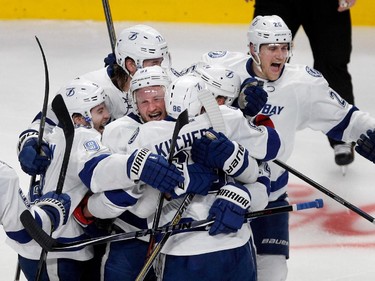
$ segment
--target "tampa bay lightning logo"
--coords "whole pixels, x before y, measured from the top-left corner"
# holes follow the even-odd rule
[[[140,131],[139,126],[134,132],[130,139],[129,139],[128,143],[129,145],[133,143],[138,135],[139,133],[139,129]]]
[[[74,96],[75,92],[75,88],[71,87],[72,88],[66,88],[66,95],[67,97],[71,97]]]
[[[210,51],[208,54],[209,57],[213,58],[217,58],[224,57],[226,55],[227,51]]]
[[[226,77],[231,78],[235,77],[234,76],[234,72],[229,70],[226,72]]]
[[[305,68],[308,74],[309,73],[311,76],[316,77],[322,77],[322,74],[318,71],[307,66]]]
[[[133,40],[132,41],[137,39],[139,33],[137,32],[130,32],[129,36],[128,37],[129,40]]]
[[[88,151],[98,151],[100,147],[98,143],[94,140],[89,140],[91,141],[87,141],[83,144],[85,149]]]

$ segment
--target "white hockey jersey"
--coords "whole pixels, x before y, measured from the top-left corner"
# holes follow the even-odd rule
[[[273,159],[277,156],[282,147],[278,135],[272,130],[266,129],[264,126],[256,127],[250,124],[243,116],[240,110],[231,108],[225,106],[219,106],[225,123],[226,135],[230,139],[238,142],[248,149],[250,155],[258,159],[268,160]],[[163,249],[163,253],[174,255],[193,255],[229,249],[239,247],[248,242],[251,234],[249,224],[244,224],[242,228],[237,233],[227,234],[220,234],[216,236],[209,236],[208,231],[197,231],[193,232],[176,234],[171,236]],[[172,134],[176,122],[164,121],[153,121],[142,125],[135,133],[131,140],[130,147],[145,147],[160,155],[168,156]],[[177,141],[175,155],[181,161],[184,157],[190,164],[190,148],[195,139],[201,138],[206,130],[211,127],[207,114],[203,114],[198,116],[188,124],[181,128]],[[183,215],[183,219],[188,219],[199,220],[206,219],[210,208],[215,199],[215,194],[209,194],[205,196],[196,195],[191,203]],[[265,187],[262,188],[263,195],[256,195],[259,191],[259,183],[255,183],[258,176],[258,167],[256,163],[248,167],[253,170],[253,178],[248,181],[254,185],[254,190],[251,184],[246,185],[252,194],[252,200],[256,209],[262,209],[267,205],[268,201],[267,192]],[[135,206],[144,212],[146,209],[150,211],[149,216],[152,218],[158,202],[156,197],[147,197],[142,196]],[[181,200],[177,199],[172,201],[164,206],[160,225],[168,223],[172,218]],[[143,202],[144,208],[140,207]],[[257,202],[261,198],[262,202]]]
[[[279,79],[275,81],[264,81],[264,88],[268,94],[268,101],[259,114],[266,115],[270,117],[277,131],[280,135],[285,145],[285,151],[279,155],[278,160],[287,161],[293,151],[296,132],[306,128],[322,132],[331,138],[347,142],[356,141],[362,133],[375,127],[375,119],[369,116],[369,114],[361,111],[341,98],[339,94],[329,87],[328,83],[319,72],[305,65],[296,65],[287,63]],[[241,76],[242,81],[251,76],[255,77],[251,69],[252,59],[247,55],[235,52],[222,51],[220,52],[210,52],[203,55],[202,60],[208,63],[218,63],[226,65]],[[276,164],[270,163],[271,169],[272,187],[270,201],[276,200],[281,195],[286,192],[286,186],[288,179],[287,172]]]

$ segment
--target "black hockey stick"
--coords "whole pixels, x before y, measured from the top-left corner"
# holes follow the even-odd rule
[[[107,27],[110,41],[112,52],[115,53],[116,36],[112,19],[110,6],[109,4],[109,0],[102,0],[103,7],[105,16],[106,22]]]
[[[74,136],[74,126],[62,96],[61,95],[57,95],[52,102],[52,108],[56,115],[63,130],[66,144],[60,172],[57,185],[55,192],[58,194],[61,194],[63,187],[68,166],[69,162],[70,154],[73,142]],[[47,237],[51,238],[42,229],[34,219],[30,212],[27,210],[21,214],[20,219],[23,225],[28,233],[38,244],[45,243],[44,241]],[[42,251],[41,253],[36,276],[35,280],[39,280],[44,266],[46,257],[48,252],[45,247],[42,247]]]
[[[168,162],[171,163],[173,158],[177,141],[178,135],[181,129],[184,125],[188,124],[189,121],[188,116],[188,112],[186,108],[178,117],[176,121],[171,141],[169,153]],[[153,222],[152,229],[156,229],[158,227],[161,215],[161,213],[163,206],[164,199],[166,195],[165,193],[160,193],[158,203]],[[146,258],[146,265],[149,260],[149,258],[154,249],[155,243],[155,237],[152,233],[150,236],[149,245]]]
[[[284,163],[278,160],[273,160],[273,162],[301,179],[309,184],[323,193],[327,195],[339,203],[351,210],[372,223],[375,224],[375,218],[373,217],[356,206],[347,201],[333,192],[316,182],[301,173]]]
[[[153,233],[154,235],[160,234],[173,233],[179,231],[193,231],[204,228],[206,231],[213,223],[215,219],[185,222],[173,225],[171,224],[153,229],[144,229],[132,232],[114,234],[106,236],[93,238],[74,242],[62,243],[51,237],[46,234],[47,239],[42,242],[41,247],[45,248],[48,252],[59,251],[68,251],[92,245],[96,245],[115,242],[144,237]],[[244,223],[250,219],[272,215],[288,212],[297,211],[313,208],[323,208],[323,199],[315,199],[317,200],[300,203],[266,209],[247,213],[245,217]]]
[[[41,117],[39,127],[37,145],[37,152],[39,155],[40,151],[45,127],[46,116],[48,104],[49,90],[49,74],[47,62],[42,46],[37,36],[35,36],[38,45],[42,55],[45,73],[45,90],[43,102],[43,105],[41,113]],[[20,280],[20,276],[21,270],[19,262],[17,262],[17,264],[15,276],[14,281],[18,281]],[[36,175],[32,175],[30,180],[29,189],[31,189],[34,187],[36,180]]]
[[[42,143],[45,126],[47,110],[48,105],[49,87],[49,73],[48,69],[47,62],[43,49],[39,40],[37,36],[35,36],[35,38],[40,49],[42,56],[44,65],[45,75],[45,91],[42,110],[41,115],[39,127],[37,145],[38,153],[40,153],[41,145]],[[35,175],[31,177],[29,188],[33,187],[36,181],[36,177]]]

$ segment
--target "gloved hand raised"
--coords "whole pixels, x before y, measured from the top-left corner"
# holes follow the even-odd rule
[[[114,53],[111,53],[104,59],[105,67],[107,67],[107,72],[109,76],[110,77],[112,78],[114,74],[114,66],[116,63],[116,58]]]
[[[241,89],[238,100],[238,104],[244,114],[251,117],[255,116],[259,113],[266,103],[268,99],[268,95],[266,91],[259,85],[260,82],[254,78],[250,77],[245,80],[241,85]]]
[[[116,62],[116,57],[114,53],[110,53],[106,58],[104,58],[105,67],[114,65]]]
[[[135,181],[139,180],[165,193],[171,193],[177,185],[184,183],[184,178],[181,173],[174,164],[168,163],[167,159],[162,156],[155,154],[151,153],[148,149],[139,149],[132,153],[127,162],[127,174],[130,179]]]
[[[363,134],[362,133],[360,137],[357,141],[357,145],[355,148],[356,152],[357,152],[365,158],[375,163],[375,130],[370,130],[366,131],[367,135]]]
[[[220,233],[229,233],[236,232],[241,229],[245,219],[245,215],[247,211],[250,206],[251,198],[250,194],[247,188],[237,183],[230,183],[220,188],[217,195],[215,200],[209,211],[208,219],[214,218],[214,222],[209,231],[209,235],[216,235]]]
[[[48,145],[45,141],[42,141],[40,148],[40,152],[38,152],[38,132],[34,130],[27,130],[20,134],[18,146],[18,157],[22,170],[26,173],[32,176],[39,174],[44,174],[51,162],[52,152]]]
[[[40,198],[40,201],[36,205],[44,211],[48,216],[50,218],[53,230],[55,230],[66,223],[68,219],[70,210],[71,200],[69,195],[64,193],[58,194],[54,192],[48,192]]]
[[[210,129],[207,131],[205,136],[194,141],[191,152],[193,161],[204,165],[208,167],[222,169],[227,174],[235,177],[241,174],[249,165],[249,155],[247,149],[246,149],[235,141],[231,141],[223,134]]]

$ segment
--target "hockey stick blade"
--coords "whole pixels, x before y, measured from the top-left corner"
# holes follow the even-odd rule
[[[63,129],[66,143],[64,155],[62,164],[58,181],[56,189],[56,194],[61,194],[64,183],[67,170],[73,141],[74,137],[74,126],[68,110],[62,97],[59,93],[52,101],[52,108],[56,115]]]
[[[26,230],[31,237],[41,246],[43,250],[47,251],[47,252],[52,250],[55,245],[56,247],[56,240],[54,239],[41,228],[32,215],[29,210],[25,210],[20,216],[20,220]]]
[[[278,160],[273,160],[273,162],[296,176],[312,186],[333,199],[342,205],[346,207],[372,223],[375,224],[375,218],[370,215],[356,206],[347,201],[333,192],[316,182],[301,173],[293,168],[282,162]]]
[[[156,235],[159,234],[173,233],[177,231],[193,231],[199,228],[205,227],[206,228],[211,225],[215,221],[212,219],[205,219],[205,220],[185,222],[184,223],[172,224],[165,226],[156,228],[155,230],[151,229],[144,229],[132,232],[115,234],[79,241],[67,243],[61,243],[50,237],[48,237],[54,241],[47,241],[50,251],[61,251],[79,248],[86,246],[114,242],[143,237],[152,234]],[[314,208],[323,208],[323,199],[317,199],[314,201],[294,204],[257,211],[247,213],[245,216],[245,223],[249,219],[254,218],[278,214],[288,212],[304,210]]]

